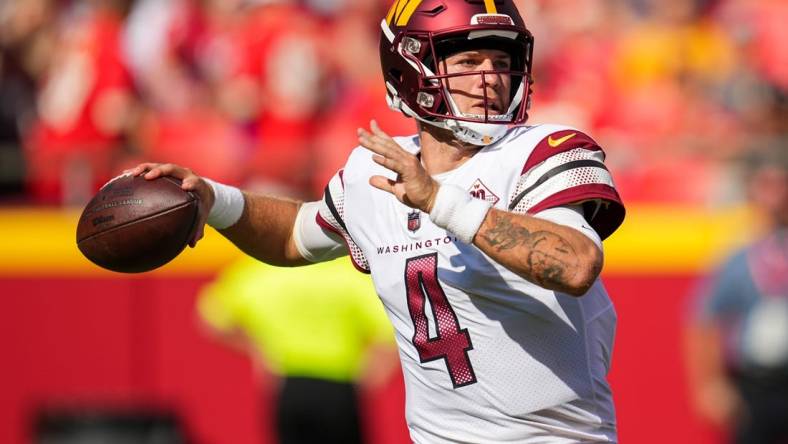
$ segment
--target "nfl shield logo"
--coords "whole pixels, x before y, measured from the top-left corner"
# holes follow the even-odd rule
[[[412,212],[408,213],[407,227],[410,232],[416,232],[420,227],[420,223],[421,213],[417,209]]]

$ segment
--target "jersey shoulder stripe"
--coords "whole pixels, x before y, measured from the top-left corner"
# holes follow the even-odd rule
[[[508,207],[510,211],[514,209],[525,196],[552,178],[566,171],[578,168],[601,168],[607,170],[604,164],[596,160],[590,159],[585,160],[577,160],[558,165],[546,172],[532,184],[515,196],[515,197]]]
[[[623,221],[625,210],[617,191],[610,172],[604,163],[605,154],[601,147],[589,136],[579,130],[555,125],[547,125],[541,128],[543,136],[540,134],[525,162],[515,190],[510,198],[508,209],[513,212],[534,214],[549,208],[571,204],[582,204],[586,218],[603,240],[613,233]]]
[[[330,184],[325,186],[324,193],[324,201],[328,209],[333,217],[333,221],[335,221],[338,226],[337,229],[347,232],[347,228],[344,222],[343,214],[342,216],[337,209],[335,202],[330,189]]]
[[[369,273],[370,271],[368,262],[363,252],[350,235],[344,220],[344,200],[345,196],[344,189],[344,185],[343,170],[340,170],[329,182],[324,190],[323,203],[316,216],[316,222],[322,227],[337,234],[342,237],[347,245],[354,266],[360,271],[364,273]]]

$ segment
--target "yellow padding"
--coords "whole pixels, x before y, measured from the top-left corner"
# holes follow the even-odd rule
[[[629,208],[625,224],[605,242],[605,274],[651,274],[703,272],[733,248],[742,244],[755,233],[757,224],[753,215],[744,206],[715,211],[669,206],[637,206]],[[51,276],[125,276],[100,269],[82,256],[76,246],[76,226],[79,215],[77,211],[67,211],[21,208],[0,209],[0,276],[8,277]],[[198,276],[212,273],[231,262],[241,254],[224,238],[211,228],[207,228],[205,237],[195,250],[188,248],[171,263],[149,274],[139,275]]]
[[[604,273],[633,274],[698,273],[707,271],[721,261],[731,250],[744,244],[757,233],[759,224],[755,215],[744,206],[715,211],[673,206],[637,206],[628,208],[624,225],[604,242],[605,254],[605,264]]]
[[[69,211],[26,209],[0,209],[0,231],[3,240],[0,246],[0,276],[34,276],[43,275],[72,276],[135,276],[162,275],[189,276],[211,274],[240,255],[231,244],[211,228],[206,228],[206,236],[199,244],[199,249],[186,248],[175,260],[163,267],[150,273],[138,275],[125,275],[104,270],[93,264],[82,255],[76,244],[76,227],[79,216],[79,211]]]

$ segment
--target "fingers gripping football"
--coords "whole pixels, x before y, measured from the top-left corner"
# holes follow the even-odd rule
[[[393,180],[382,176],[371,176],[370,185],[393,194],[406,205],[427,212],[431,210],[439,185],[427,172],[422,165],[418,157],[406,151],[392,138],[380,129],[376,122],[372,121],[370,125],[371,132],[362,128],[358,129],[359,144],[375,153],[372,160],[397,174],[397,179]]]
[[[169,176],[181,180],[181,188],[186,191],[196,192],[200,199],[199,218],[197,227],[194,238],[189,243],[190,247],[195,247],[197,242],[204,236],[204,227],[209,214],[215,199],[212,188],[199,176],[187,168],[177,165],[169,163],[165,164],[153,163],[143,163],[123,172],[129,174],[136,176],[142,175],[146,180],[152,180],[164,176]]]

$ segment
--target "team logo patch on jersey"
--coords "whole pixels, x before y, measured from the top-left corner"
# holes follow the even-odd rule
[[[415,211],[408,213],[407,226],[408,230],[415,233],[420,228],[421,222],[421,212],[417,210],[413,210]]]
[[[493,193],[489,188],[482,183],[480,179],[477,179],[473,184],[469,190],[472,197],[490,202],[493,206],[500,200],[498,196]]]

